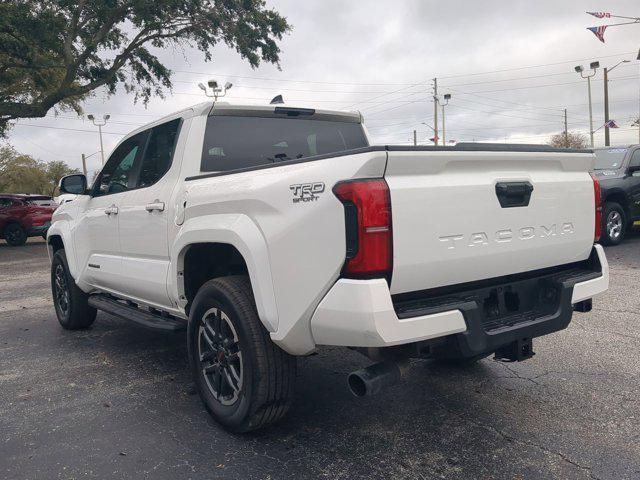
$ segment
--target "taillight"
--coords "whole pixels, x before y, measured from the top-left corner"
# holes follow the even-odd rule
[[[352,278],[367,278],[383,276],[389,279],[392,271],[392,246],[391,207],[389,189],[385,179],[370,179],[341,182],[335,185],[333,192],[344,205],[347,249],[346,260],[342,275]]]
[[[590,174],[593,180],[594,192],[595,214],[595,224],[594,241],[597,242],[600,240],[602,224],[601,225],[602,219],[601,190],[601,187],[599,181],[593,173]]]

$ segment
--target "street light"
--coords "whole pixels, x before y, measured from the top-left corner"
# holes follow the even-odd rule
[[[110,118],[110,114],[104,114],[101,121],[96,119],[96,117],[92,114],[88,114],[87,118],[92,121],[94,125],[98,127],[100,140],[100,148],[102,165],[104,166],[105,161],[104,160],[104,150],[103,145],[102,132],[101,127],[105,125]]]
[[[224,87],[219,87],[218,82],[214,79],[212,79],[207,82],[207,87],[202,83],[198,83],[199,88],[204,91],[205,95],[209,97],[213,97],[215,102],[220,97],[225,97],[227,90],[232,88],[233,84],[229,82],[225,83]]]
[[[592,107],[591,84],[591,77],[595,76],[597,68],[600,66],[598,61],[593,61],[595,62],[591,62],[589,66],[592,73],[585,75],[585,71],[583,66],[579,65],[575,67],[575,71],[580,74],[582,78],[586,78],[588,85],[589,114],[590,122],[590,144],[593,149],[594,145],[594,139],[593,120]]]
[[[605,125],[605,146],[610,146],[610,131],[607,125],[608,121],[610,120],[609,115],[609,103],[608,78],[608,74],[615,69],[615,68],[623,63],[629,63],[629,60],[622,60],[612,67],[610,68],[604,67],[604,103]]]
[[[451,98],[451,94],[445,94],[444,97],[445,102],[441,103],[442,111],[442,142],[443,146],[446,146],[446,137],[445,116],[445,106],[447,106]]]

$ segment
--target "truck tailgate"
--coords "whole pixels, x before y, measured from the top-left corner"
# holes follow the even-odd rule
[[[385,178],[390,188],[393,237],[393,267],[391,293],[401,293],[457,284],[491,278],[565,264],[586,259],[592,250],[595,226],[593,181],[589,174],[594,156],[589,153],[482,151],[461,151],[395,150],[390,146]]]

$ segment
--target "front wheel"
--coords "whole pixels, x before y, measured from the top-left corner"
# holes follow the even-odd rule
[[[602,223],[601,242],[605,245],[611,246],[620,244],[623,239],[626,232],[627,220],[625,212],[620,204],[613,202],[607,202],[603,207]]]
[[[190,311],[188,343],[190,361],[197,388],[204,405],[216,421],[231,431],[244,432],[257,429],[277,421],[284,417],[291,405],[293,395],[296,367],[295,357],[288,354],[275,345],[258,317],[249,280],[246,276],[229,276],[208,281],[199,289]]]
[[[60,324],[64,329],[71,330],[85,329],[89,327],[94,323],[97,313],[96,309],[88,306],[88,295],[79,289],[69,271],[68,265],[64,249],[58,249],[53,256],[51,270],[51,282],[54,305],[57,317]]]

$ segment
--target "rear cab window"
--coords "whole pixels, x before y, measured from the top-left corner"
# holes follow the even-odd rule
[[[213,115],[208,117],[203,147],[200,171],[203,173],[229,171],[276,164],[280,162],[339,152],[369,146],[361,123],[344,118],[342,122],[338,117],[329,119],[317,118],[311,116],[275,116],[266,112],[265,116],[229,115]]]

